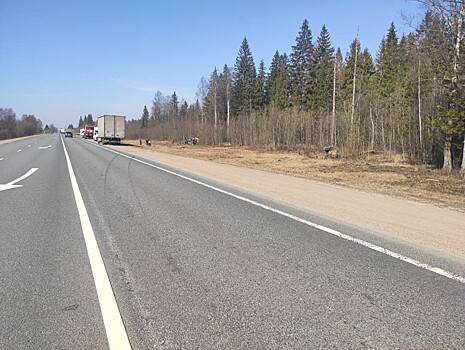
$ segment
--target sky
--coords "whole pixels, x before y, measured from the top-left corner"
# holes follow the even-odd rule
[[[363,49],[367,47],[375,59],[382,38],[393,21],[399,37],[414,30],[404,17],[413,18],[413,25],[421,20],[423,11],[416,1],[402,0],[294,0],[280,1],[246,0],[224,1],[116,0],[110,1],[88,0],[0,0],[0,108],[12,108],[19,119],[24,114],[33,114],[47,124],[63,127],[78,123],[79,117],[90,113],[95,117],[104,114],[126,115],[130,119],[140,119],[145,104],[149,109],[157,89],[167,96],[175,93],[190,104],[195,102],[199,82],[202,76],[208,79],[216,66],[220,71],[225,64],[233,68],[243,37],[247,38],[256,66],[263,59],[267,70],[275,51],[290,54],[303,22],[307,18],[315,42],[324,23],[330,34],[332,44],[335,48],[340,47],[344,57],[357,33]]]

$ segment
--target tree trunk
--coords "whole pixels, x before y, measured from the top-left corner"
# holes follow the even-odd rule
[[[336,120],[336,81],[337,65],[337,61],[335,58],[334,60],[333,82],[333,86],[332,107],[332,112],[331,129],[330,133],[331,133],[330,137],[332,146],[336,146],[335,138],[335,134],[336,124],[335,126]]]
[[[447,136],[445,140],[444,147],[444,162],[442,170],[443,171],[447,173],[451,173],[452,171],[452,163],[451,144],[451,136]]]
[[[423,126],[422,126],[421,105],[421,78],[420,71],[421,67],[420,62],[420,57],[419,55],[418,64],[418,111],[419,131],[419,141],[422,160],[425,158],[423,144],[422,130]]]
[[[226,89],[227,107],[227,124],[226,122],[227,140],[229,142],[231,142],[230,137],[230,95],[229,82],[227,82]]]
[[[214,127],[216,131],[217,129],[218,120],[217,105],[217,94],[215,89],[214,96]]]
[[[371,150],[374,150],[375,131],[374,117],[373,116],[371,102],[370,103],[370,107],[369,111],[371,124],[371,140],[370,142]]]
[[[350,126],[351,134],[353,131],[354,118],[355,108],[355,103],[356,83],[356,76],[357,62],[358,50],[356,45],[355,52],[354,70],[353,73],[353,87],[352,96],[351,115]]]
[[[352,101],[351,110],[350,126],[349,139],[349,146],[350,152],[354,153],[355,151],[355,133],[354,126],[355,104],[356,82],[357,59],[358,57],[358,48],[356,44],[355,47],[355,58],[354,62],[353,81]]]
[[[462,153],[462,161],[460,173],[464,179],[465,177],[465,133],[464,135],[464,139]]]

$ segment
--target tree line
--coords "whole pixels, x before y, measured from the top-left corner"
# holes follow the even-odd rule
[[[11,108],[0,108],[0,140],[13,138],[18,137],[29,136],[37,134],[44,132],[42,121],[33,115],[28,115],[24,114],[19,120],[14,112]],[[50,127],[46,124],[45,131],[50,131]],[[56,132],[56,128],[52,125],[51,126]]]
[[[167,97],[158,90],[152,102],[150,114],[145,105],[142,118],[128,124],[129,135],[177,141],[193,136],[198,136],[203,144],[229,144],[276,149],[336,149],[339,155],[354,156],[370,152],[381,152],[387,154],[402,154],[412,160],[435,163],[448,173],[458,167],[465,174],[464,134],[465,130],[465,100],[464,55],[460,53],[464,36],[465,1],[419,0],[426,8],[424,16],[416,29],[410,33],[399,35],[392,22],[381,42],[375,58],[362,46],[358,37],[354,38],[347,53],[343,56],[341,49],[332,47],[328,29],[324,24],[315,41],[307,20],[303,21],[290,54],[276,52],[267,71],[263,60],[256,66],[247,38],[243,38],[234,67],[223,66],[219,71],[216,67],[208,79],[200,78],[196,103],[189,105],[174,93]]]

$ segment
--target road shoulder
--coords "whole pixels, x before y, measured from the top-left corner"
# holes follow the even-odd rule
[[[117,150],[203,177],[208,178],[295,208],[305,212],[332,219],[349,226],[360,227],[383,238],[406,244],[415,248],[465,264],[465,214],[453,209],[439,207],[433,204],[391,197],[386,195],[369,193],[353,189],[290,176],[185,157],[134,147],[108,146]]]

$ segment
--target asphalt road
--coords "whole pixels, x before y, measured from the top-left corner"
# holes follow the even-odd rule
[[[89,140],[48,135],[0,145],[0,338],[0,349],[108,349],[110,328],[106,323],[102,303],[114,296],[131,348],[139,349],[465,349],[465,283],[443,276],[309,226],[294,219],[113,152]],[[83,201],[112,289],[111,294],[98,294],[92,262],[84,234],[63,145],[67,151]],[[23,186],[6,189],[6,184]],[[20,178],[35,168],[26,178]]]

